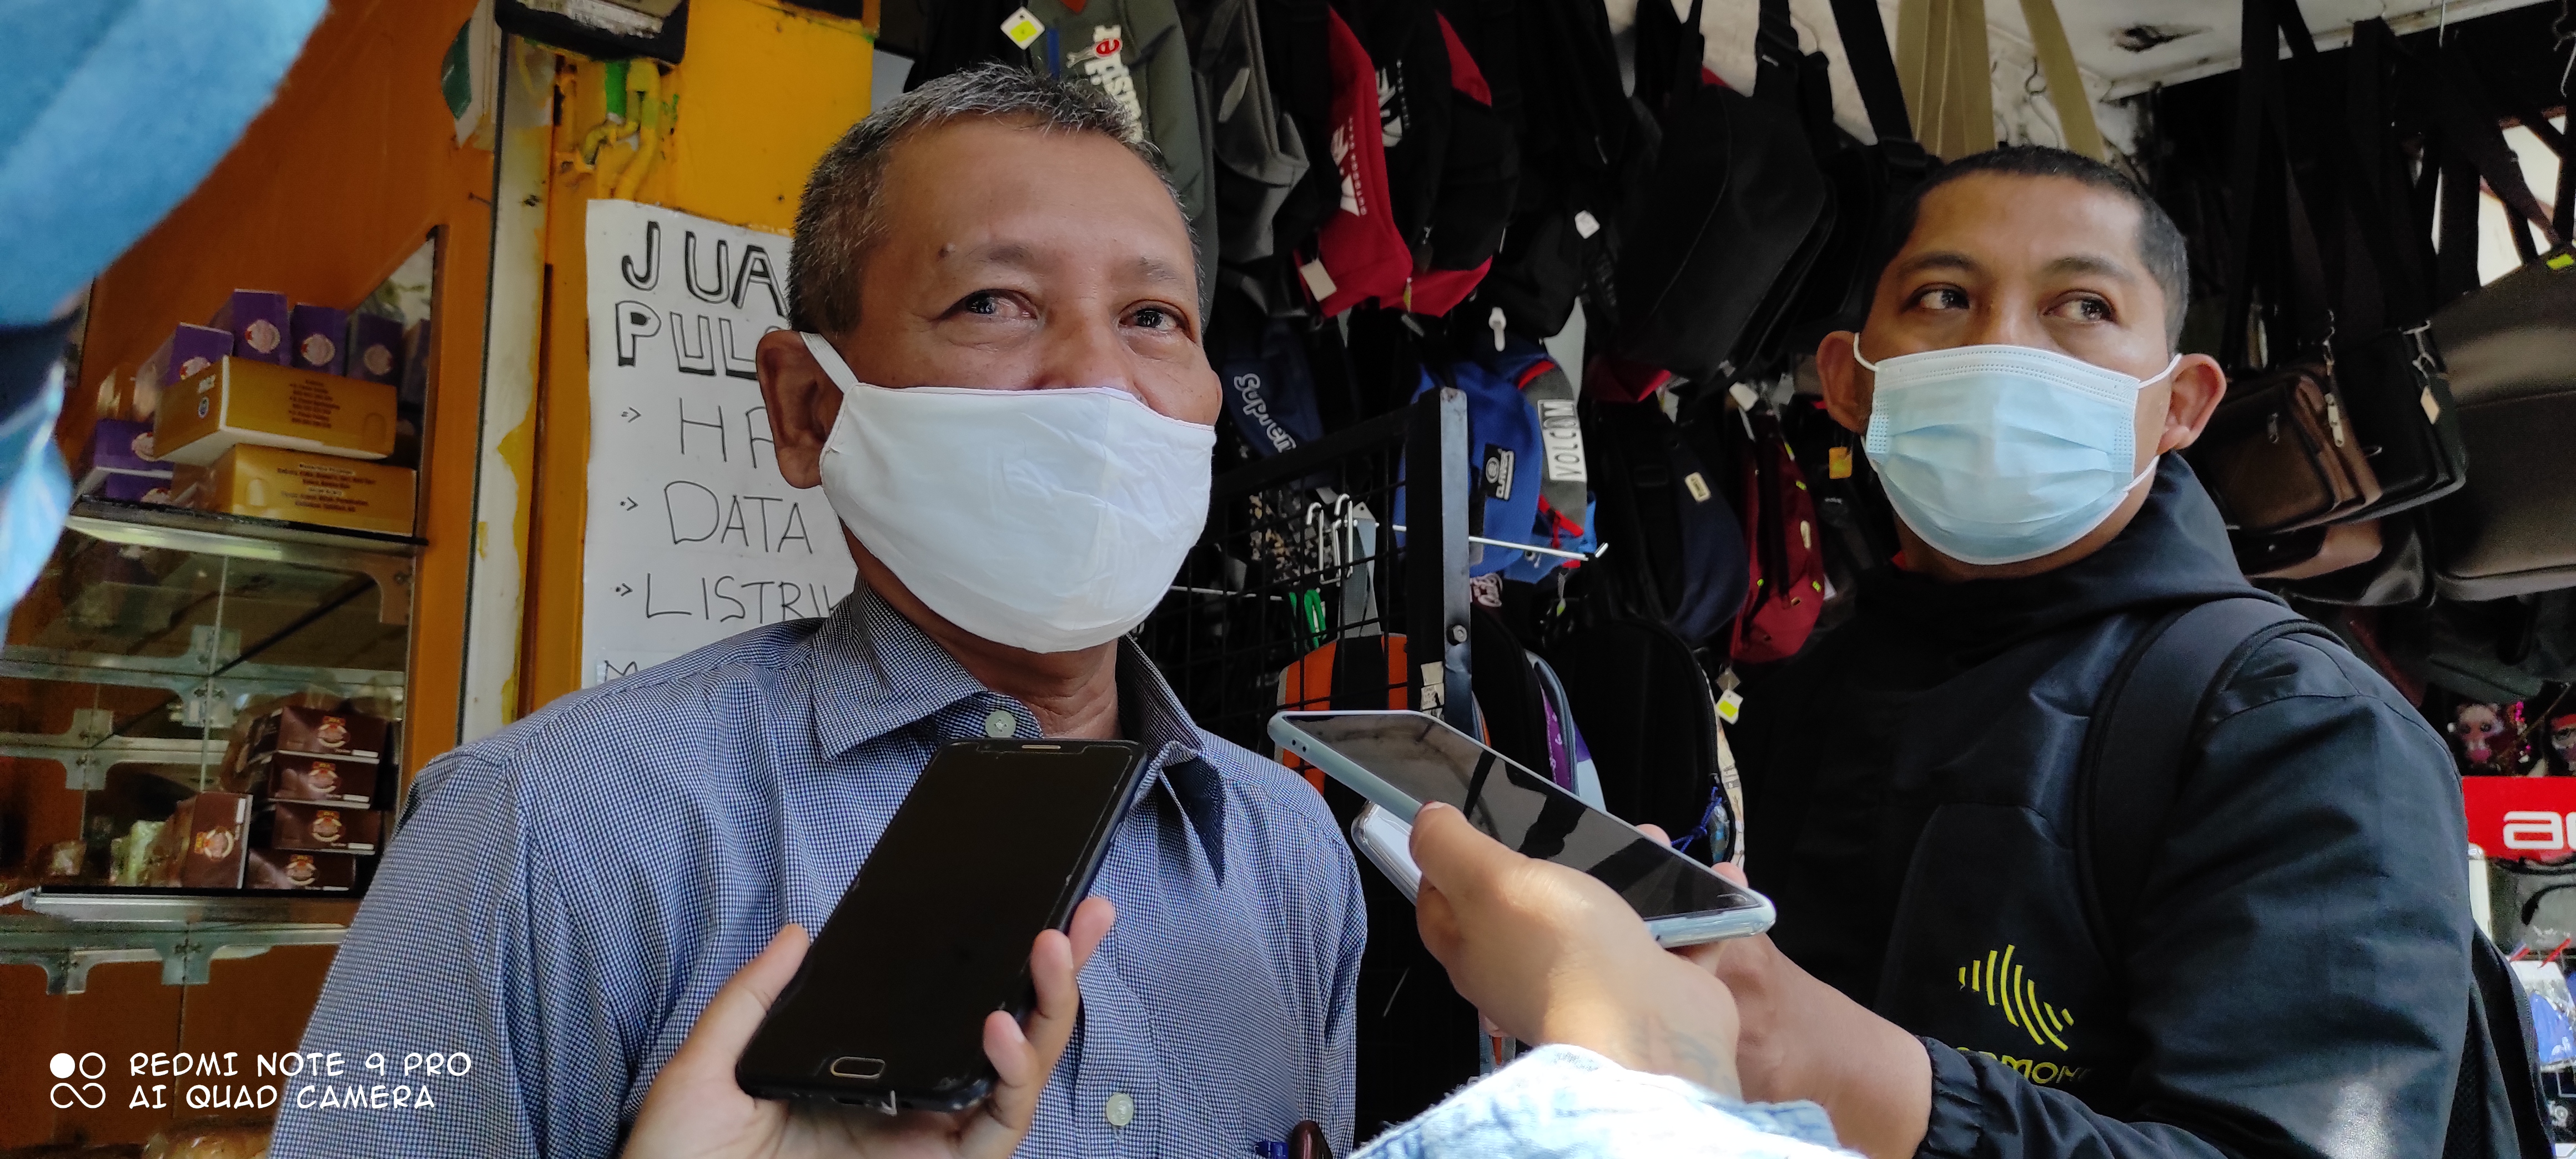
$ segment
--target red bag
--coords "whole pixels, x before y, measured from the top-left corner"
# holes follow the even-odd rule
[[[1736,618],[1730,656],[1739,663],[1761,663],[1788,659],[1802,648],[1817,622],[1825,597],[1821,533],[1816,523],[1813,498],[1783,436],[1777,416],[1766,412],[1751,416],[1755,439],[1744,455],[1743,517],[1751,575],[1745,608]]]
[[[1396,225],[1381,133],[1376,71],[1364,47],[1338,12],[1327,9],[1327,37],[1332,77],[1330,154],[1340,174],[1340,204],[1319,229],[1316,258],[1300,270],[1325,315],[1337,314],[1373,298],[1392,302],[1401,300],[1412,272],[1412,255]]]

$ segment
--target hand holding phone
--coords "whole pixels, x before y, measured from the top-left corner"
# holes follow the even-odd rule
[[[1145,768],[1140,745],[1122,741],[984,739],[949,743],[922,770],[814,942],[811,954],[776,1000],[735,1066],[742,1090],[764,1098],[829,1100],[886,1110],[959,1111],[982,1101],[995,1077],[978,1030],[995,1011],[1017,1016],[1033,998],[1026,956],[1030,938],[1045,929],[1069,930],[1075,904],[1089,895],[1119,820],[1134,799]]]
[[[1595,807],[1434,717],[1411,711],[1279,712],[1269,723],[1273,739],[1372,802],[1384,815],[1360,818],[1353,831],[1354,843],[1400,886],[1413,873],[1396,852],[1394,836],[1424,803],[1439,802],[1460,810],[1468,823],[1519,854],[1586,872],[1626,900],[1660,943],[1669,948],[1749,935],[1768,929],[1775,913],[1769,900],[1676,851],[1667,843]]]
[[[824,1159],[1002,1159],[1015,1151],[1032,1123],[1037,1102],[1070,1038],[1079,1011],[1078,974],[1115,919],[1108,900],[1093,898],[1074,911],[1070,934],[1049,929],[1036,937],[1029,960],[1038,1000],[1025,1025],[998,1011],[987,1017],[983,1031],[986,1053],[998,1077],[989,1105],[958,1112],[906,1112],[894,1115],[812,1101],[782,1102],[747,1096],[734,1078],[738,1056],[805,957],[807,941],[802,928],[787,926],[712,999],[681,1049],[665,1064],[633,1125],[624,1154],[629,1159]]]
[[[1444,966],[1454,987],[1502,1031],[1529,1044],[1563,1043],[1585,1047],[1633,1069],[1675,1075],[1730,1097],[1741,1097],[1736,1068],[1737,1011],[1728,988],[1695,963],[1656,944],[1624,899],[1589,874],[1514,853],[1483,833],[1454,808],[1434,803],[1423,806],[1411,830],[1410,853],[1422,872],[1416,904],[1422,942]]]

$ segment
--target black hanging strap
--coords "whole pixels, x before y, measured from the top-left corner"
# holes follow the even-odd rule
[[[1877,139],[1882,142],[1915,140],[1908,111],[1880,11],[1871,0],[1832,0],[1831,7],[1848,66],[1852,73]]]

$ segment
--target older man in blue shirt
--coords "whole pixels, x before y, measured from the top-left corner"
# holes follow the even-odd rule
[[[758,358],[781,470],[794,485],[822,485],[848,529],[865,587],[826,619],[767,626],[558,703],[425,769],[308,1029],[303,1049],[359,1059],[434,1051],[470,1056],[470,1073],[436,1081],[433,1107],[326,1109],[284,1100],[272,1154],[286,1156],[599,1156],[616,1152],[648,1091],[718,989],[788,922],[818,930],[936,747],[980,736],[1124,737],[1142,743],[1152,765],[1116,833],[1096,890],[1116,904],[1117,924],[1082,969],[1080,1026],[1039,1100],[1024,1156],[1245,1155],[1312,1118],[1345,1150],[1352,1130],[1352,1004],[1366,924],[1351,858],[1317,796],[1284,768],[1199,730],[1125,632],[1153,606],[1204,516],[1218,384],[1201,347],[1195,253],[1177,203],[1114,107],[1051,82],[995,68],[934,81],[865,120],[818,164],[801,208],[791,283],[796,334],[766,335]]]

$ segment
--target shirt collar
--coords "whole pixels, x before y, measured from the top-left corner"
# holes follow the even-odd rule
[[[834,611],[812,643],[813,719],[817,743],[825,759],[836,760],[859,746],[928,717],[959,702],[989,691],[946,651],[864,585]]]
[[[987,688],[913,623],[863,586],[836,609],[812,643],[812,717],[817,745],[826,760],[837,760],[863,745],[968,700],[983,697],[1024,717],[1026,708]],[[1120,640],[1117,668],[1123,722],[1144,750],[1151,770],[1140,787],[1140,800],[1158,784],[1165,786],[1188,818],[1221,881],[1224,868],[1224,791],[1219,773],[1200,756],[1206,740],[1159,671],[1132,638]]]

